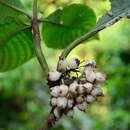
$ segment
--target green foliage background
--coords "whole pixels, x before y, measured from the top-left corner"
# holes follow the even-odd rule
[[[77,56],[82,59],[86,59],[93,58],[97,61],[97,66],[100,71],[104,71],[108,76],[108,80],[106,85],[104,87],[105,97],[100,99],[95,103],[89,106],[89,107],[85,114],[75,109],[75,115],[73,120],[66,117],[63,117],[56,125],[52,130],[130,130],[130,97],[129,99],[130,91],[130,52],[130,21],[125,19],[111,27],[104,30],[99,34],[100,40],[95,40],[87,42],[87,44],[81,45],[74,50],[68,58],[68,61],[72,56]],[[35,58],[17,69],[9,72],[4,73],[0,73],[0,130],[33,130],[44,121],[48,114],[50,109],[48,102],[49,96],[47,86],[46,88],[45,83],[40,66]],[[52,12],[58,7],[67,5],[70,3],[82,3],[86,4],[90,7],[93,8],[98,18],[102,16],[110,7],[108,0],[57,0],[40,0],[40,9],[41,13],[44,12],[44,16],[46,16]],[[59,56],[62,50],[54,50],[48,48],[43,44],[44,53],[51,68],[54,68],[57,62]],[[28,7],[28,11],[31,8],[32,0],[23,0],[21,1]]]

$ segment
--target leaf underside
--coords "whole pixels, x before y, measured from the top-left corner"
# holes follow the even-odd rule
[[[126,16],[130,15],[130,0],[110,0],[111,4],[111,10],[110,10],[112,14],[111,16],[107,13],[101,18],[99,20],[95,27],[96,28],[104,25],[105,26],[107,27],[107,25],[112,25],[118,21],[119,20],[121,19],[119,18],[128,17]],[[115,19],[116,21],[114,21]],[[117,17],[117,20],[116,19]]]
[[[19,66],[23,64],[29,60],[34,57],[35,53],[34,52],[33,42],[33,38],[32,34],[31,29],[22,29],[27,26],[24,22],[25,22],[27,18],[25,16],[18,12],[8,7],[0,2],[0,10],[1,8],[0,15],[1,19],[0,20],[0,72],[3,72],[8,71],[14,69]],[[0,0],[1,1],[3,1],[18,8],[23,8],[23,6],[20,1],[21,0]]]
[[[65,25],[66,26],[61,26],[49,23],[43,23],[42,32],[43,39],[45,43],[49,48],[62,49],[64,48],[72,42],[86,33],[96,24],[96,17],[94,12],[93,11],[93,10],[86,6],[81,4],[73,4],[71,5],[66,7],[62,10],[58,10],[56,11],[50,15],[49,15],[47,19],[52,20]],[[96,36],[95,38],[97,38]]]

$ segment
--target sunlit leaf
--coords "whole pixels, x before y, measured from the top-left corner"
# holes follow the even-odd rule
[[[77,4],[73,4],[71,5],[66,7],[62,10],[56,11],[50,15],[48,17],[49,20],[54,20],[59,23],[64,24],[64,26],[61,26],[49,23],[43,23],[42,33],[43,37],[43,39],[46,45],[51,48],[62,49],[64,48],[73,41],[80,37],[89,31],[96,23],[96,18],[95,14],[92,9],[86,6],[87,5]]]

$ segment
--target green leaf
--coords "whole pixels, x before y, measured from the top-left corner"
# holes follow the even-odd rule
[[[11,27],[10,29],[11,24],[14,28],[15,26],[15,30],[19,30],[26,26],[23,24],[20,25],[16,23],[12,22],[14,23],[4,24],[6,25],[0,25],[0,32],[3,30],[3,34],[1,32],[0,34],[0,71],[2,72],[11,70],[21,65],[32,58],[33,56],[34,58],[34,48],[32,42],[33,41],[32,36],[31,30],[29,29],[22,30],[15,33],[14,32],[14,31]],[[18,26],[19,25],[19,28]],[[8,37],[5,37],[6,36]]]
[[[73,4],[71,5],[66,7],[62,10],[58,10],[53,13],[47,17],[49,18],[47,19],[55,21],[61,24],[64,24],[64,26],[57,25],[49,23],[43,23],[42,33],[43,37],[43,39],[46,45],[51,48],[62,49],[66,47],[69,44],[89,31],[96,23],[96,17],[94,12],[93,11],[93,10],[86,6],[81,4]]]
[[[19,18],[23,15],[22,14],[11,8],[7,6],[7,5],[14,6],[14,7],[22,9],[24,8],[21,2],[19,1],[21,0],[0,0],[0,24],[4,24],[10,22],[16,18],[18,19]],[[4,4],[2,3],[6,3]],[[6,4],[7,4],[6,6],[5,4]]]
[[[0,10],[1,8],[0,15],[0,55],[0,72],[3,72],[8,71],[14,69],[19,66],[23,64],[29,60],[34,57],[35,53],[34,52],[33,42],[33,38],[31,30],[24,22],[26,22],[25,16],[21,13],[11,8],[12,6],[15,8],[23,8],[22,4],[21,4],[20,0],[0,0]]]
[[[94,27],[96,28],[102,26],[106,27],[111,25],[115,23],[119,20],[121,19],[119,18],[128,17],[126,16],[130,15],[130,0],[110,0],[111,4],[111,11],[109,11],[113,14],[112,15],[108,15],[108,13],[107,13],[101,18],[99,20],[96,26]]]

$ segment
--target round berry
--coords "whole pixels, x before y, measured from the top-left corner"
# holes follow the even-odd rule
[[[58,119],[59,119],[61,115],[61,112],[59,108],[57,107],[53,110],[54,116]]]
[[[68,108],[72,108],[74,105],[74,100],[72,99],[68,99],[68,103],[67,106]]]
[[[58,69],[61,70],[66,70],[66,69],[68,65],[67,61],[65,60],[67,59],[61,59],[58,64]]]
[[[57,100],[57,107],[61,109],[64,109],[67,105],[67,98],[63,97],[58,97]]]
[[[55,82],[56,81],[60,79],[61,75],[61,73],[57,71],[51,71],[50,73],[49,71],[48,77],[49,81]]]
[[[80,63],[80,60],[77,58],[73,58],[69,61],[69,65],[70,69],[77,69]]]
[[[90,93],[91,92],[93,88],[93,84],[89,83],[85,83],[84,85],[85,91],[86,93]]]
[[[101,88],[94,88],[91,93],[92,96],[102,96],[103,94],[103,92]]]
[[[54,98],[54,97],[50,99],[50,105],[52,106],[56,106],[57,104],[57,98]]]
[[[95,61],[91,59],[92,60],[88,60],[86,63],[86,67],[89,66],[93,67],[94,69],[96,66],[96,61]]]
[[[95,97],[94,97],[91,95],[87,95],[86,99],[87,103],[91,103],[90,104],[94,102],[96,100]]]
[[[75,95],[77,94],[78,85],[76,81],[74,82],[71,84],[70,84],[69,88],[69,92]]]
[[[74,114],[74,111],[73,110],[69,110],[66,114],[68,117],[72,118]]]
[[[55,86],[55,87],[50,88],[50,92],[51,96],[56,97],[58,97],[60,93],[60,89],[59,86]]]
[[[79,84],[78,87],[78,92],[79,94],[83,94],[85,92],[85,88],[84,88],[83,84]]]
[[[92,71],[87,71],[89,70],[85,71],[85,73],[87,81],[88,81],[92,83],[95,81],[96,77],[95,73]]]
[[[62,96],[66,96],[68,92],[68,86],[64,84],[62,84],[62,86],[61,84],[59,88],[60,90],[60,94],[58,95]]]
[[[106,75],[102,72],[98,72],[94,75],[96,75],[96,82],[98,83],[102,83],[106,81]]]
[[[78,109],[82,111],[85,111],[87,108],[87,104],[85,100],[83,103],[77,105]]]
[[[76,98],[76,102],[79,104],[83,102],[85,98],[83,97],[85,96],[81,95],[77,97]]]

